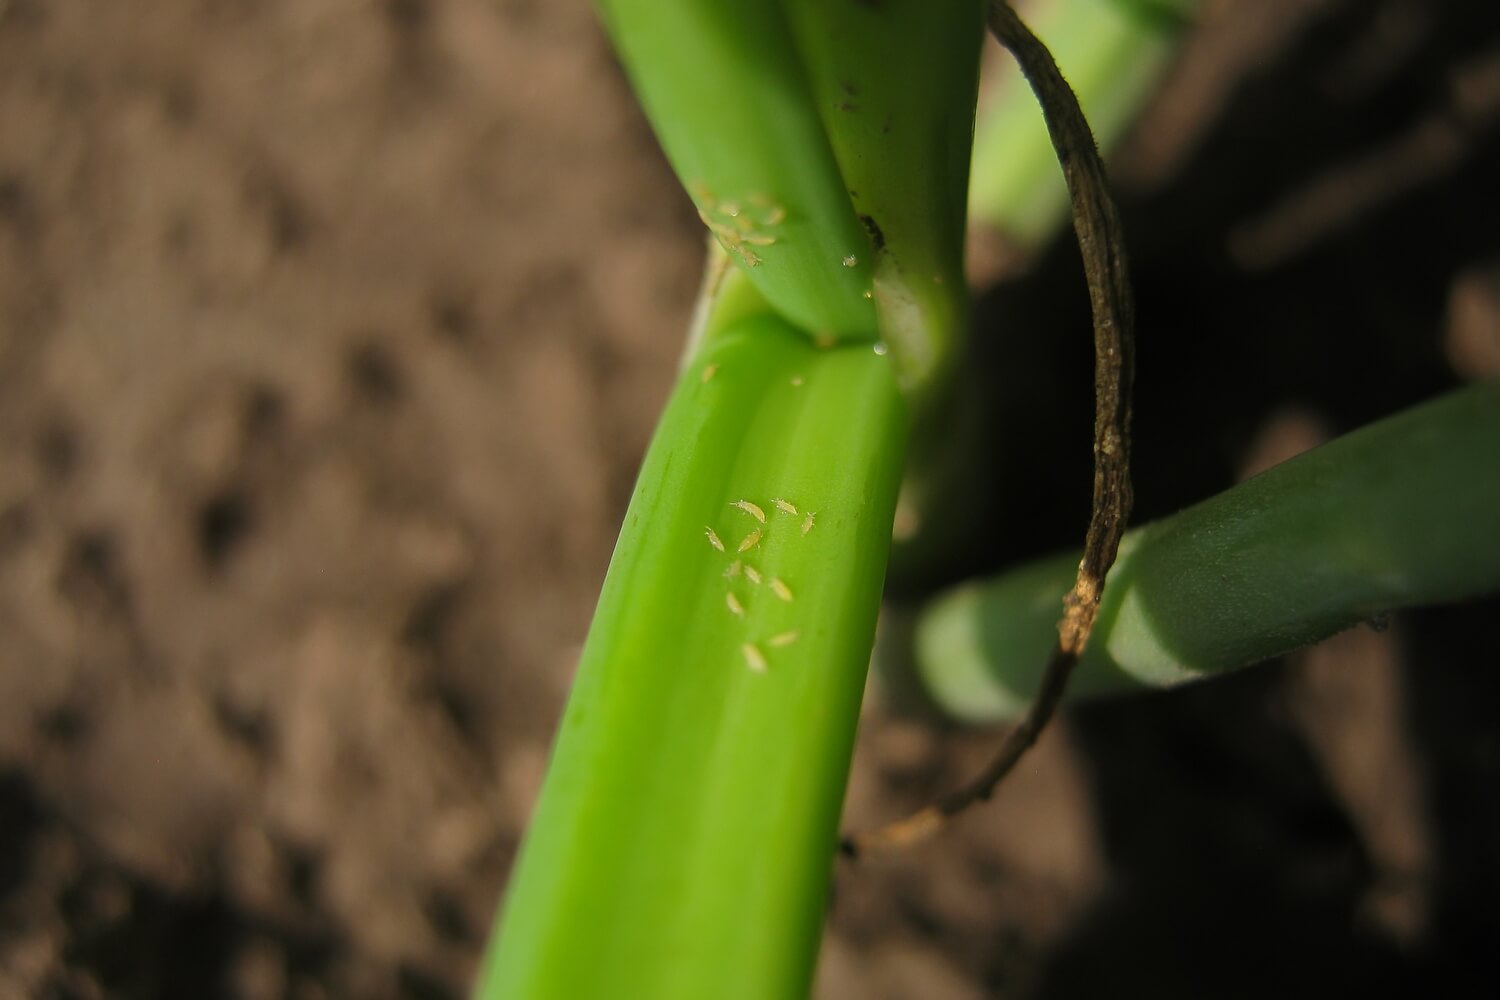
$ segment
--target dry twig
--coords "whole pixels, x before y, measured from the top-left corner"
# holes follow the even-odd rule
[[[847,836],[840,846],[851,857],[873,849],[906,845],[925,838],[972,805],[986,800],[1037,739],[1062,699],[1069,679],[1092,631],[1106,575],[1115,558],[1131,506],[1129,471],[1131,396],[1133,373],[1134,306],[1119,215],[1110,195],[1104,166],[1081,108],[1049,52],[1004,0],[992,0],[988,18],[990,30],[1016,59],[1038,99],[1072,198],[1074,225],[1089,287],[1094,324],[1096,412],[1094,438],[1095,463],[1092,513],[1076,584],[1065,598],[1058,638],[1035,698],[1022,720],[1008,732],[992,763],[973,780],[911,816],[872,831]]]

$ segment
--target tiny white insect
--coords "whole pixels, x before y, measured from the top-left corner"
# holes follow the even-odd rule
[[[711,527],[705,526],[705,534],[710,544],[717,550],[721,552],[726,552],[724,544],[719,537]]]
[[[726,605],[730,612],[736,616],[743,617],[745,612],[744,607],[733,592],[729,592],[725,594]]]
[[[814,526],[815,516],[815,512],[809,512],[802,524],[801,529],[801,534],[805,536],[811,531]]]
[[[741,651],[749,669],[759,673],[766,673],[768,665],[765,657],[754,643],[746,643],[741,646]]]
[[[731,579],[739,575],[742,569],[742,564],[739,560],[735,560],[726,568],[723,574],[723,578]]]
[[[755,529],[740,542],[737,549],[738,553],[743,553],[755,547],[760,542],[762,535],[761,529]]]
[[[706,383],[714,378],[719,368],[718,364],[709,364],[702,369],[700,376],[700,381]]]
[[[735,507],[755,518],[759,522],[763,524],[766,523],[766,516],[763,509],[756,504],[747,500],[739,500],[732,503],[731,506]]]
[[[795,516],[799,513],[798,509],[791,503],[783,499],[775,499],[773,502],[776,508],[781,511],[790,515]]]
[[[843,258],[842,264],[847,268],[852,268],[857,266],[858,260],[855,255],[848,255]]]
[[[779,578],[772,578],[769,583],[769,587],[777,597],[786,602],[792,602],[794,597],[792,592],[786,583]]]
[[[762,577],[760,573],[755,567],[746,565],[744,572],[747,578],[752,584],[759,585],[762,581]]]
[[[799,630],[792,630],[774,636],[768,640],[769,645],[776,647],[784,647],[796,642],[800,634]]]

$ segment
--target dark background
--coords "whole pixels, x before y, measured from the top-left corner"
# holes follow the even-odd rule
[[[0,997],[462,997],[544,767],[546,748],[641,453],[669,384],[697,279],[701,237],[583,0],[157,0],[0,0]],[[1500,926],[1500,680],[1493,601],[1407,614],[1214,684],[1077,708],[1057,725],[993,803],[926,848],[840,870],[817,992],[821,998],[1435,996],[1496,992],[1491,954]],[[1113,160],[1136,264],[1141,330],[1137,416],[1138,520],[1167,513],[1316,442],[1500,367],[1500,5],[1484,0],[1223,0],[1211,3],[1161,94]],[[1088,320],[1075,251],[1063,240],[1026,265],[999,268],[977,311],[976,368],[992,379],[996,425],[984,471],[1005,488],[978,541],[933,580],[1079,543],[1087,493]],[[902,717],[873,686],[847,811],[857,826],[898,815],[973,771],[994,740]]]

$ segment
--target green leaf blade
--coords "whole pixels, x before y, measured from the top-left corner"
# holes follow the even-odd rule
[[[1093,637],[1072,677],[1071,696],[1177,684],[1280,655],[1397,608],[1472,598],[1500,587],[1500,381],[1477,384],[1352,432],[1187,509],[1127,534],[1105,588]],[[1059,601],[1070,585],[1078,557],[1074,553],[1040,561],[989,581],[957,587],[932,603],[917,626],[916,668],[934,699],[949,713],[975,722],[1016,716],[1030,702],[1054,636]]]
[[[778,311],[809,332],[845,340],[874,340],[876,323],[871,291],[873,277],[867,237],[853,211],[780,8],[773,2],[725,3],[714,0],[600,0],[606,26],[666,154],[706,224]]]
[[[510,888],[505,913],[479,995],[486,997],[784,997],[805,993],[815,957],[845,780],[883,577],[908,417],[888,361],[867,347],[816,349],[805,335],[773,317],[759,315],[712,339],[682,377],[646,460],[587,641],[544,789]]]

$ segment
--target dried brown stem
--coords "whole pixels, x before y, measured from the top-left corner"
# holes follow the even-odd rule
[[[1133,376],[1134,306],[1118,212],[1110,195],[1104,166],[1081,108],[1045,45],[1031,32],[1004,0],[991,0],[988,22],[996,38],[1017,60],[1038,99],[1071,195],[1075,230],[1089,287],[1094,325],[1096,406],[1092,513],[1076,583],[1065,599],[1059,634],[1035,698],[1024,717],[1007,734],[993,761],[973,780],[911,816],[875,830],[845,837],[842,851],[851,857],[875,849],[915,843],[943,827],[949,819],[989,796],[1038,738],[1065,694],[1067,683],[1092,631],[1106,575],[1115,558],[1132,503],[1129,473],[1131,395]]]

